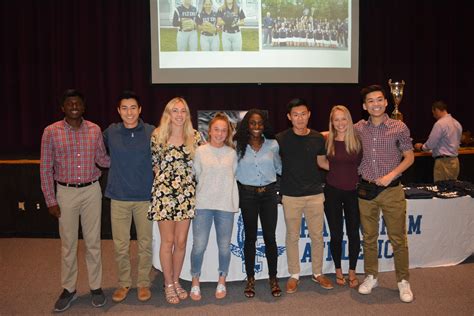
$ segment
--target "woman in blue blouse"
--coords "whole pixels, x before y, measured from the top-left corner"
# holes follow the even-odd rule
[[[281,160],[279,154],[279,147],[269,124],[266,113],[258,109],[251,109],[246,114],[240,124],[235,136],[238,159],[238,164],[236,176],[239,184],[239,205],[241,209],[244,225],[245,238],[244,249],[245,262],[247,277],[247,282],[244,292],[246,297],[251,298],[255,296],[255,263],[258,217],[260,218],[265,245],[265,252],[268,264],[271,293],[275,297],[279,297],[281,293],[277,277],[277,246],[275,236],[278,212],[277,205],[277,197],[275,187],[277,173],[281,174]]]

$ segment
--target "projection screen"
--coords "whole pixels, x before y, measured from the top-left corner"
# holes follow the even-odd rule
[[[359,19],[359,0],[352,0],[211,0],[150,0],[151,52],[151,83],[167,84],[186,83],[358,83]]]

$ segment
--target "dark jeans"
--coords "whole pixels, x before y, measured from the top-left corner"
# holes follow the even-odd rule
[[[270,185],[266,191],[261,193],[246,190],[239,186],[240,206],[244,224],[245,239],[244,246],[244,251],[246,272],[248,277],[254,276],[257,234],[258,222],[258,215],[260,218],[265,246],[265,252],[267,260],[269,272],[269,276],[273,277],[277,275],[277,262],[278,258],[275,234],[278,215],[276,191],[274,185]]]
[[[341,268],[342,243],[343,239],[343,213],[345,218],[347,234],[349,243],[349,269],[355,270],[360,250],[360,237],[359,233],[360,225],[360,219],[358,202],[358,198],[356,190],[352,191],[341,190],[326,184],[324,191],[325,199],[324,205],[325,207],[325,213],[329,227],[330,233],[330,248],[336,270]]]

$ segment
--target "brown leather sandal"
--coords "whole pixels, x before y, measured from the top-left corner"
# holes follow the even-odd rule
[[[340,286],[345,286],[347,283],[346,278],[343,277],[345,276],[340,277],[336,275],[336,283]]]
[[[253,277],[248,277],[246,286],[244,291],[244,295],[248,298],[253,298],[255,295],[255,278]]]
[[[276,297],[280,297],[281,295],[281,288],[279,287],[278,280],[278,279],[275,275],[274,277],[270,277],[269,281],[270,285],[271,291],[272,296]]]
[[[355,288],[359,286],[359,279],[356,277],[352,278],[354,279],[350,279],[349,277],[348,281],[349,279],[349,287],[351,288]]]

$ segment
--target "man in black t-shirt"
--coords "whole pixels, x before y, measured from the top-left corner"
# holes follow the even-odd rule
[[[299,244],[301,222],[303,213],[307,224],[311,241],[312,280],[325,289],[333,289],[332,282],[322,274],[322,266],[324,247],[324,243],[322,234],[324,221],[324,198],[322,182],[322,174],[317,165],[324,166],[326,161],[325,141],[321,134],[308,128],[308,122],[311,114],[310,109],[306,101],[302,99],[294,99],[289,102],[287,116],[293,127],[280,133],[276,137],[279,144],[282,163],[281,194],[287,232],[286,241],[288,268],[290,275],[286,288],[287,294],[296,292],[299,282],[300,267]]]

